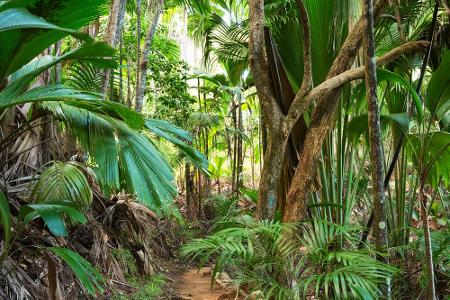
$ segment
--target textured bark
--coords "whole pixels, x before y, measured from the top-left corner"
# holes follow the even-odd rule
[[[299,162],[288,195],[285,213],[283,217],[283,221],[296,221],[305,217],[308,195],[316,171],[316,167],[326,135],[333,123],[341,88],[338,87],[333,89],[326,89],[316,98],[308,97],[311,101],[316,99],[317,105],[313,113],[313,117],[304,143],[305,146],[300,154]],[[362,44],[362,35],[364,27],[364,21],[361,17],[348,36],[334,62],[328,74],[327,79],[334,77],[350,69]],[[376,16],[380,13],[387,0],[378,0],[375,8]],[[314,93],[315,87],[310,94]]]
[[[116,47],[120,39],[125,17],[125,11],[127,0],[111,0],[110,13],[106,29],[104,38],[104,42],[112,47]],[[101,89],[102,93],[107,94],[110,81],[111,70],[107,69],[108,70],[104,70],[102,78],[102,85]]]
[[[422,62],[419,79],[418,79],[416,88],[416,92],[420,95],[423,81],[428,64],[429,59],[431,51],[433,46],[436,29],[437,17],[438,12],[439,8],[438,2],[436,2],[434,8],[432,21],[428,38],[429,44],[427,47],[424,58]],[[387,188],[392,174],[396,165],[398,159],[403,145],[404,136],[404,132],[402,132],[395,149],[393,157],[390,164],[384,180],[384,185],[385,189]],[[363,232],[359,246],[359,248],[362,248],[366,242],[371,228],[373,224],[374,214],[372,209],[366,228]],[[411,110],[412,109],[408,109],[409,114]]]
[[[164,0],[156,0],[156,3],[150,2],[149,5],[149,15],[152,16],[152,21],[146,36],[144,47],[139,61],[140,71],[138,74],[137,86],[136,91],[137,91],[136,100],[136,111],[140,112],[142,111],[144,94],[145,94],[146,81],[147,77],[148,58],[151,48],[151,46],[156,29],[157,24],[164,4]],[[153,3],[154,7],[151,7]]]
[[[261,174],[258,206],[256,213],[257,220],[269,217],[269,199],[278,193],[284,155],[289,135],[300,118],[313,101],[317,103],[302,149],[299,155],[299,161],[288,192],[283,221],[296,221],[302,218],[306,210],[308,195],[315,177],[316,167],[325,137],[332,126],[342,86],[352,80],[364,78],[364,68],[350,69],[362,44],[362,39],[365,23],[362,16],[345,41],[330,70],[326,81],[318,86],[311,90],[310,51],[309,19],[302,0],[298,0],[303,36],[303,46],[305,71],[301,88],[295,97],[286,115],[278,104],[275,90],[267,60],[267,54],[264,46],[264,3],[260,0],[250,0],[249,4],[250,22],[250,62],[261,107],[262,123],[267,125],[267,150],[264,156],[264,164]],[[381,64],[389,62],[403,54],[420,50],[427,46],[427,41],[406,44],[394,49],[377,60]],[[379,15],[388,0],[377,0],[374,10],[374,16]]]
[[[372,0],[364,0],[364,13],[366,20],[366,27],[364,33],[365,71],[366,94],[368,102],[368,123],[370,146],[370,155],[372,179],[372,189],[374,213],[374,221],[375,225],[373,229],[373,233],[375,240],[375,246],[378,251],[384,251],[386,246],[386,220],[384,202],[385,200],[383,180],[383,153],[381,137],[380,118],[378,102],[376,90],[377,86],[376,69],[375,48],[373,5]]]
[[[266,46],[264,27],[264,1],[260,0],[249,1],[250,29],[250,62],[261,107],[262,119],[262,123],[267,131],[267,148],[264,154],[264,164],[261,172],[258,203],[256,213],[256,219],[267,219],[270,215],[271,207],[275,205],[279,187],[279,181],[283,164],[283,158],[289,134],[285,122],[285,117],[276,101],[276,94],[274,89],[269,66],[267,59]]]
[[[266,152],[264,156],[264,165],[261,173],[258,202],[256,213],[256,219],[265,219],[269,217],[269,213],[268,208],[270,195],[275,196],[278,190],[278,183],[281,171],[282,157],[284,150],[281,143],[276,144],[273,138],[279,135],[277,130],[282,130],[284,126],[282,113],[275,100],[275,94],[272,85],[269,67],[266,58],[264,28],[264,0],[249,0],[250,30],[250,65],[252,70],[256,88],[261,106],[262,120],[266,127],[268,135],[268,143]]]

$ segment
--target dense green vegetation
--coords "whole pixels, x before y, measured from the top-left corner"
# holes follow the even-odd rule
[[[448,0],[212,0],[85,0],[17,0],[0,2],[0,299],[94,299],[101,297],[116,299],[178,299],[175,281],[189,265],[212,267],[211,287],[222,272],[230,275],[235,299],[445,299],[450,297],[449,195],[450,179],[450,10]]]

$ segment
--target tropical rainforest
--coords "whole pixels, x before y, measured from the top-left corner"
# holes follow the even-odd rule
[[[450,1],[444,0],[0,0],[0,299],[173,299],[186,300],[397,299],[450,299]]]

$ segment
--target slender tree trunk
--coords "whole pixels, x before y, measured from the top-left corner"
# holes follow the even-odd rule
[[[233,98],[232,105],[232,116],[234,133],[233,134],[233,145],[232,172],[232,195],[236,195],[237,179],[237,146],[238,142],[237,131],[237,118],[236,105],[234,100]]]
[[[120,66],[119,73],[119,102],[123,104],[124,104],[123,84],[123,67],[122,69],[123,61],[123,34],[120,35],[119,46],[119,68]]]
[[[116,47],[120,39],[125,17],[125,11],[127,0],[112,0],[110,7],[110,13],[105,34],[104,41],[106,43],[112,47]],[[107,94],[110,81],[111,70],[107,69],[108,70],[104,70],[102,78],[102,93]]]
[[[140,70],[136,92],[137,92],[136,99],[136,111],[141,112],[142,110],[146,84],[147,74],[148,58],[151,48],[151,46],[156,29],[159,18],[163,8],[164,2],[163,0],[156,0],[155,7],[151,7],[151,3],[149,3],[149,15],[152,15],[152,22],[147,33],[146,37],[143,51],[139,61]],[[153,13],[150,12],[153,11]]]
[[[186,211],[187,215],[191,222],[192,221],[196,221],[197,219],[197,208],[194,193],[193,191],[194,187],[193,178],[192,176],[190,164],[186,161],[185,168],[185,178],[186,188],[185,186],[186,192]]]
[[[375,50],[374,25],[373,6],[372,0],[364,0],[364,14],[367,22],[364,34],[365,70],[366,94],[368,101],[368,114],[370,145],[370,152],[372,171],[373,205],[374,207],[374,221],[375,225],[373,231],[376,247],[378,251],[385,251],[386,243],[386,220],[384,204],[385,196],[384,197],[383,154],[381,135],[379,109],[376,91],[377,85],[376,71]]]
[[[126,59],[127,63],[127,98],[126,103],[129,108],[133,107],[132,106],[132,102],[131,87],[131,73],[130,62],[130,58],[128,54]]]
[[[424,239],[426,259],[426,277],[427,283],[426,298],[429,300],[436,300],[436,291],[434,277],[435,277],[434,272],[433,256],[432,254],[430,232],[428,219],[427,206],[427,197],[425,193],[425,181],[426,175],[422,174],[420,179],[419,196],[419,200],[421,208],[421,218],[422,222]]]
[[[237,115],[237,127],[239,131],[238,137],[237,154],[237,164],[236,189],[236,193],[238,193],[240,188],[243,186],[243,165],[244,161],[243,146],[243,139],[242,135],[244,130],[243,128],[242,111],[242,103],[240,95],[238,100]]]
[[[137,17],[136,26],[136,33],[137,37],[136,52],[136,85],[135,110],[140,112],[142,108],[142,104],[138,104],[137,98],[138,100],[137,94],[139,89],[140,81],[140,67],[139,62],[140,64],[141,50],[141,34],[142,36],[141,20],[142,0],[137,0],[136,7],[136,19]]]
[[[53,156],[51,147],[52,145],[53,133],[53,129],[52,118],[50,115],[46,115],[43,119],[47,122],[42,126],[41,145],[40,144],[41,152],[40,150],[41,158],[41,163],[44,164],[52,160]],[[36,86],[48,86],[51,82],[51,69],[47,69],[39,75],[36,82]],[[43,55],[52,55],[55,53],[52,53],[54,49],[52,45],[44,51]]]

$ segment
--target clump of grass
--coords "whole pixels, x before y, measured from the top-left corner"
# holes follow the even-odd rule
[[[156,274],[158,275],[149,276],[144,279],[141,279],[137,277],[130,277],[127,282],[132,286],[137,289],[133,294],[129,295],[121,295],[121,294],[113,296],[113,300],[131,300],[152,299],[156,299],[164,293],[164,288],[166,284],[166,278],[162,275]]]
[[[112,254],[122,267],[125,275],[128,277],[132,277],[138,275],[138,271],[135,259],[131,252],[127,249],[125,249],[120,247],[117,249],[112,250]]]

